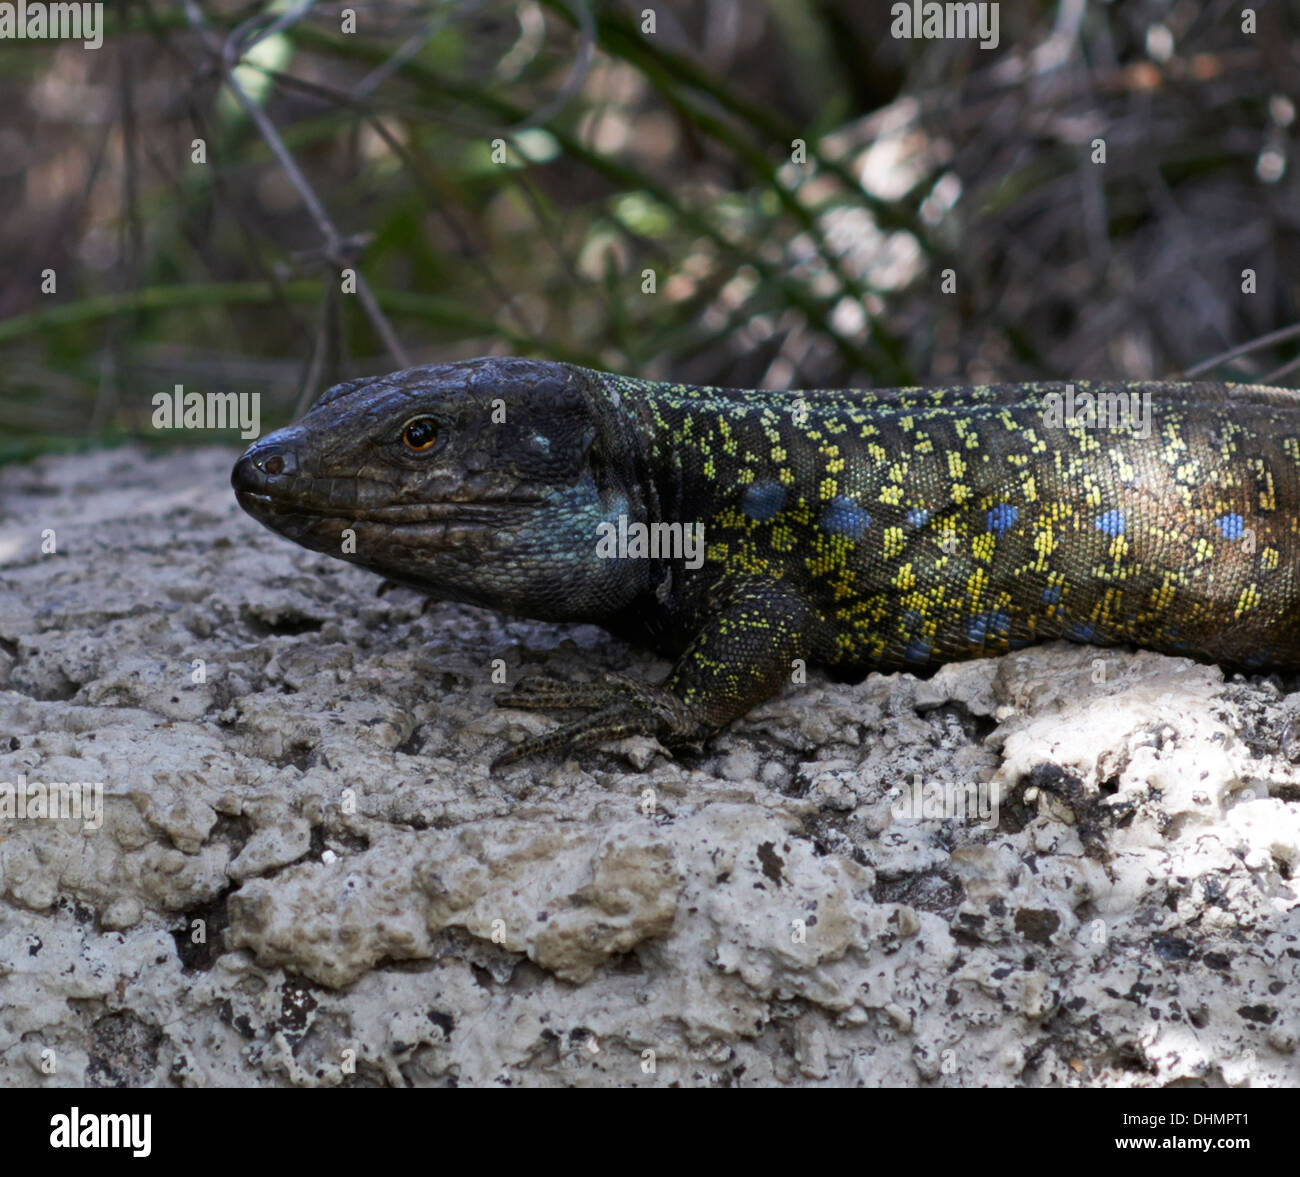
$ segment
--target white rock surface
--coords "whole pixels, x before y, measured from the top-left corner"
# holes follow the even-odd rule
[[[507,741],[552,720],[493,707],[493,659],[518,674],[662,676],[666,665],[591,628],[526,623],[397,591],[377,598],[377,577],[278,539],[239,512],[226,484],[234,453],[212,449],[157,457],[127,448],[0,470],[0,779],[102,783],[103,822],[0,818],[0,1085],[1168,1085],[1300,1084],[1300,773],[1295,764],[1296,679],[1235,679],[1186,660],[1060,645],[945,668],[926,681],[898,674],[844,686],[821,677],[756,710],[699,756],[672,760],[644,739],[564,764],[532,763],[492,776],[486,766]],[[1001,800],[996,824],[934,810],[944,787]]]

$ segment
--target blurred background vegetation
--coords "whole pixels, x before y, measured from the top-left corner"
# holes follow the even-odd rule
[[[261,392],[263,428],[287,421],[331,383],[404,365],[504,352],[562,359],[645,376],[750,386],[797,387],[1172,375],[1247,341],[1279,334],[1214,370],[1227,378],[1280,380],[1300,365],[1300,190],[1295,157],[1300,77],[1298,0],[1261,0],[1252,34],[1236,0],[1007,0],[999,5],[1000,41],[895,39],[886,0],[476,0],[331,4],[130,0],[106,5],[105,44],[0,41],[0,460],[131,437],[177,442],[150,429],[153,395],[167,390]],[[358,294],[341,293],[340,270],[351,265],[362,278]],[[57,291],[42,293],[44,270],[55,271]]]

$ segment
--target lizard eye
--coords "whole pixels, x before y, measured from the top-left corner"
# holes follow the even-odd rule
[[[404,444],[411,450],[417,452],[424,452],[432,448],[438,437],[437,423],[431,418],[421,417],[412,420],[404,426],[402,437]]]

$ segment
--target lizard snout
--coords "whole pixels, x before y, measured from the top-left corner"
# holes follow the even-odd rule
[[[298,454],[292,438],[284,436],[291,431],[281,430],[253,443],[238,460],[232,471],[231,484],[236,491],[247,494],[266,494],[296,475],[299,470]]]

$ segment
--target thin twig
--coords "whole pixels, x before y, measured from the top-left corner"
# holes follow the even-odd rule
[[[1297,358],[1266,374],[1259,382],[1267,385],[1297,369],[1300,368],[1300,357]]]
[[[298,420],[315,400],[315,391],[319,384],[324,365],[324,357],[329,324],[329,298],[328,293],[323,307],[317,330],[313,338],[311,353],[304,376],[299,398],[294,410],[293,419]]]
[[[555,97],[533,113],[514,125],[513,130],[517,131],[530,127],[543,125],[568,104],[584,85],[590,70],[596,36],[595,23],[588,3],[584,0],[575,0],[578,11],[577,18],[580,42],[575,61],[565,82]]]
[[[426,43],[443,27],[447,19],[447,6],[435,14],[422,29],[407,39],[390,58],[370,71],[351,91],[351,96],[358,100],[365,98],[384,81],[420,52]],[[480,0],[472,0],[457,7],[456,16],[462,20],[471,14],[479,6]]]
[[[223,45],[208,26],[196,0],[185,0],[186,10],[192,26],[201,33],[212,51],[219,55],[225,81],[294,186],[325,241],[325,255],[334,266],[341,268],[346,262],[341,236],[314,190],[298,167],[269,117],[240,84],[235,73],[236,57],[227,55],[234,52],[233,36]],[[399,367],[410,367],[409,357],[377,302],[363,274],[355,272],[356,293],[364,311]],[[276,30],[285,28],[305,14],[313,0],[305,0],[299,8],[286,13],[271,27]]]
[[[1272,345],[1300,335],[1300,324],[1294,324],[1262,336],[1223,353],[1186,370],[1183,374],[1184,378],[1191,379],[1237,357]],[[1289,365],[1270,375],[1276,376],[1290,370]]]
[[[232,30],[222,48],[222,60],[231,68],[256,45],[267,38],[286,29],[299,20],[314,4],[316,0],[300,0],[299,7],[288,9],[253,35],[248,35],[272,14],[265,12],[256,14]]]

